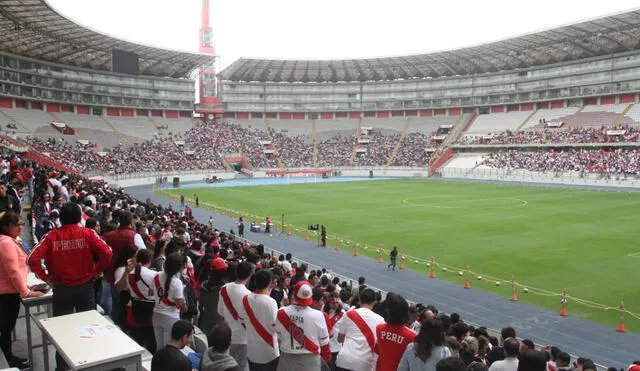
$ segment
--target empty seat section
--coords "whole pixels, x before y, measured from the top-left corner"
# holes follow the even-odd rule
[[[444,166],[445,169],[472,169],[482,163],[487,153],[473,153],[465,154],[467,153],[458,154],[446,164]]]
[[[624,125],[640,125],[640,103],[635,103],[625,114],[625,115],[620,123]]]
[[[154,134],[158,133],[157,127],[146,117],[109,117],[108,120],[117,130],[131,138],[132,141],[137,142],[152,139]]]
[[[518,112],[496,113],[479,115],[467,132],[470,133],[497,133],[509,130],[517,130],[531,113],[530,111],[516,111]]]
[[[543,120],[546,122],[558,122],[565,121],[576,113],[579,109],[579,107],[564,107],[566,108],[546,109],[538,109],[527,121],[519,130],[525,130],[535,128],[544,128],[546,124],[541,121]]]
[[[274,132],[279,133],[290,136],[301,136],[299,135],[312,136],[312,120],[282,120],[268,119],[269,126]]]
[[[35,131],[39,128],[49,126],[55,119],[49,114],[41,110],[34,110],[18,108],[14,109],[1,108],[0,111],[22,124],[25,128],[20,127],[20,125],[17,125],[17,129],[10,129],[11,131],[22,132],[28,132],[24,129]],[[5,115],[0,115],[0,122],[5,128],[7,124],[13,123],[11,121],[6,119]]]
[[[613,104],[611,105],[590,105],[586,106],[576,115],[569,121],[570,126],[575,127],[592,127],[611,126],[616,119],[630,104]]]
[[[165,119],[161,118],[155,118],[155,120],[159,126],[166,126],[168,127],[166,131],[173,134],[182,134],[194,126],[192,118]]]

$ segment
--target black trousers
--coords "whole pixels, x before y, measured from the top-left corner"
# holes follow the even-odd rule
[[[278,365],[279,359],[280,358],[277,358],[268,363],[262,364],[258,363],[254,363],[249,360],[249,367],[250,371],[276,371]]]
[[[52,305],[53,317],[59,316],[96,309],[94,286],[93,280],[76,286],[66,286],[59,284],[53,287]],[[56,359],[57,369],[64,369],[68,367],[60,355],[56,352]]]
[[[157,347],[153,327],[132,327],[129,331],[131,338],[135,341],[141,346],[145,347],[151,354],[155,354]]]
[[[5,358],[10,362],[13,357],[11,346],[11,334],[15,326],[19,314],[20,304],[20,294],[4,294],[0,296],[0,348],[4,354]]]

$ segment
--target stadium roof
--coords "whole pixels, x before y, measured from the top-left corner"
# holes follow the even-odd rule
[[[335,60],[285,60],[239,59],[217,75],[224,80],[235,81],[285,82],[377,81],[463,75],[519,69],[606,55],[615,53],[640,50],[640,9],[634,10],[489,43],[452,50],[416,55],[382,58]]]
[[[137,44],[99,33],[78,24],[62,15],[50,6],[46,0],[0,0],[0,51],[50,62],[104,71],[111,71],[111,50],[116,49],[136,53],[139,57],[139,67],[140,75],[181,78],[186,77],[198,66],[210,63],[214,60],[214,56],[175,51]]]

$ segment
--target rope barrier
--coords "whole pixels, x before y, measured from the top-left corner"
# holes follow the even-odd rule
[[[627,332],[624,323],[624,316],[627,315],[640,321],[640,313],[627,310],[622,301],[616,306],[610,306],[573,296],[568,294],[568,290],[564,289],[560,292],[553,291],[524,284],[515,280],[515,275],[510,280],[474,271],[467,264],[464,268],[439,262],[432,255],[429,259],[408,255],[401,255],[400,269],[405,269],[404,260],[412,261],[419,266],[426,266],[429,270],[428,277],[437,278],[436,270],[456,272],[461,276],[465,275],[464,288],[471,288],[470,277],[474,276],[480,281],[493,281],[498,287],[503,282],[511,282],[511,301],[518,301],[517,291],[520,290],[525,293],[547,298],[560,297],[562,306],[560,314],[564,316],[568,315],[567,305],[569,301],[591,309],[610,311],[615,310],[619,316],[619,322],[616,332]],[[391,252],[381,246],[361,244],[355,240],[341,236],[334,235],[336,251],[346,246],[352,248],[354,257],[360,255],[359,248],[366,251],[370,248],[376,250],[370,252],[377,254],[379,263],[384,263],[384,255]],[[243,212],[219,205],[200,201],[200,205],[210,209],[223,215],[248,217],[257,220],[264,220],[263,216]],[[306,241],[310,240],[310,232],[313,237],[317,237],[319,231],[313,231],[291,224],[285,224],[282,230],[288,229],[287,235],[293,235],[292,231],[304,238]],[[185,198],[185,201],[194,202],[192,198]],[[178,200],[176,196],[171,195],[170,198]]]

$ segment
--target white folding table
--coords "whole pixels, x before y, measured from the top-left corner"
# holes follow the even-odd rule
[[[43,333],[44,344],[50,341],[72,370],[86,370],[97,371],[108,370],[129,365],[135,365],[137,371],[142,371],[142,355],[144,349],[112,323],[96,311],[89,311],[42,319],[37,322]],[[49,358],[47,348],[45,345],[45,357]]]

